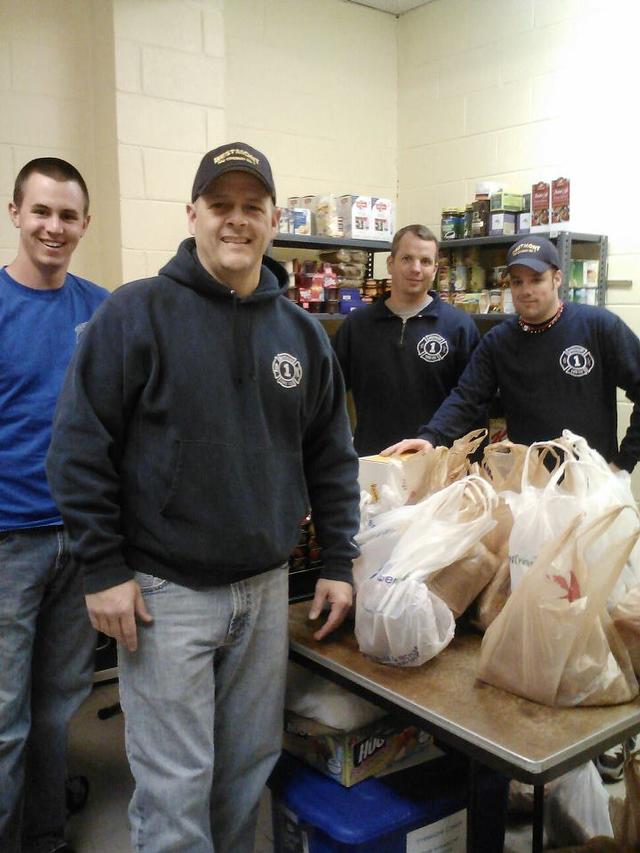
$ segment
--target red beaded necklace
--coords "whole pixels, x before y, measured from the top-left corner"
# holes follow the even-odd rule
[[[564,304],[560,302],[558,309],[552,318],[540,324],[526,324],[519,316],[518,322],[521,329],[525,332],[532,334],[538,334],[550,329],[559,320],[564,308]]]

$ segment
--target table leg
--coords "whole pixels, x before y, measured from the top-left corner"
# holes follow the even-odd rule
[[[534,801],[533,816],[532,839],[532,853],[542,853],[543,849],[544,821],[544,784],[534,786]]]
[[[475,837],[475,831],[478,818],[477,811],[477,788],[478,766],[476,760],[470,759],[469,762],[468,785],[467,827],[466,848],[468,853],[475,853],[474,841]]]

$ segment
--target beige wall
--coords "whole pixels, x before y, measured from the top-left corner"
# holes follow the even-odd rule
[[[438,228],[443,206],[459,206],[473,197],[477,179],[497,180],[507,188],[525,191],[535,179],[564,175],[572,178],[572,212],[577,230],[610,235],[609,279],[632,281],[632,287],[611,287],[607,303],[640,334],[640,241],[638,237],[637,188],[640,184],[640,161],[637,155],[638,112],[632,99],[640,84],[636,37],[640,26],[640,5],[634,0],[436,0],[401,17],[398,24],[399,88],[398,156],[399,162],[398,221],[402,224],[418,219]],[[632,406],[621,397],[620,413],[621,431],[625,430]]]
[[[113,89],[105,91],[108,74],[102,73],[101,60],[112,52],[112,34],[110,24],[110,1],[100,0],[91,4],[66,0],[53,3],[46,0],[0,0],[0,204],[5,212],[11,195],[15,176],[25,162],[39,156],[59,156],[76,164],[87,181],[92,197],[93,222],[75,255],[73,269],[78,273],[103,280],[103,273],[108,270],[115,274],[112,262],[106,259],[104,249],[111,241],[118,255],[119,235],[112,205],[117,197],[117,179],[112,158],[104,150],[104,140],[113,134]],[[0,217],[0,263],[8,263],[15,257],[17,235],[4,212]]]
[[[239,138],[267,152],[272,162],[280,204],[286,204],[287,196],[325,192],[369,194],[395,198],[396,188],[397,21],[393,16],[338,0],[228,0],[225,9],[227,48],[227,126],[229,141]]]
[[[203,153],[225,139],[225,95],[224,20],[222,0],[114,0],[115,64],[117,119],[117,152],[120,180],[123,281],[153,275],[172,256],[179,241],[187,236],[185,208],[197,166]]]

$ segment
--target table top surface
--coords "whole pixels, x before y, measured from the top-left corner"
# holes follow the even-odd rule
[[[447,733],[508,765],[515,777],[527,781],[544,781],[581,762],[576,759],[583,757],[584,761],[640,729],[640,698],[622,705],[602,707],[554,708],[538,704],[478,681],[476,672],[482,636],[474,632],[460,632],[440,654],[422,666],[402,668],[376,663],[360,653],[353,631],[353,623],[346,623],[322,642],[315,641],[312,635],[319,625],[308,620],[309,601],[290,605],[290,644],[293,651],[310,661],[423,720],[442,732]]]

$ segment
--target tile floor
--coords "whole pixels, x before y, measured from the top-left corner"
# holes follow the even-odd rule
[[[98,719],[97,711],[118,701],[117,683],[97,684],[73,721],[70,739],[70,773],[87,775],[91,785],[89,800],[84,810],[71,818],[68,829],[69,838],[77,853],[131,853],[127,821],[127,805],[133,787],[124,751],[122,713],[105,720]],[[265,790],[261,805],[255,853],[273,853],[273,841],[270,817],[270,794]],[[504,849],[506,853],[523,853],[530,850],[531,825],[526,821],[509,825]],[[616,796],[624,796],[624,783],[608,786],[608,792]]]

